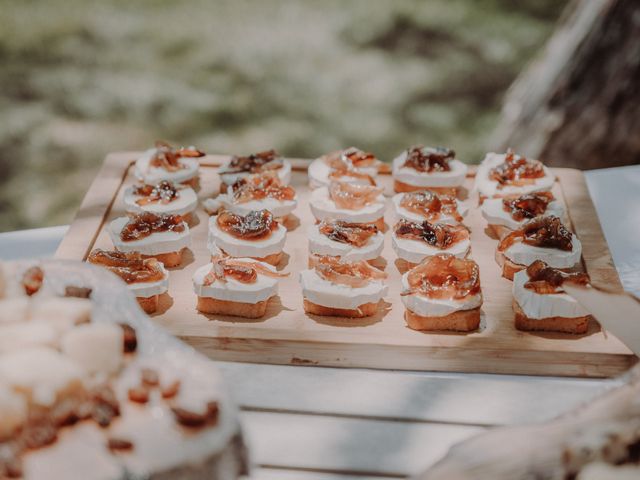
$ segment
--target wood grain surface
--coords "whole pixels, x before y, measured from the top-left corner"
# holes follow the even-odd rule
[[[387,262],[389,292],[384,307],[375,317],[363,320],[312,317],[303,313],[301,289],[296,274],[307,266],[307,229],[313,222],[308,203],[309,191],[306,187],[305,160],[294,160],[293,184],[298,192],[297,227],[288,233],[282,270],[292,274],[280,282],[280,296],[271,301],[265,318],[259,321],[242,321],[229,317],[202,315],[195,310],[196,297],[192,289],[191,277],[195,269],[208,262],[209,254],[206,247],[208,217],[201,207],[197,211],[197,223],[192,230],[192,246],[180,268],[171,270],[169,292],[155,318],[156,322],[215,359],[263,363],[397,369],[604,377],[622,372],[635,362],[635,358],[614,335],[603,333],[594,321],[584,336],[519,332],[514,327],[511,306],[511,282],[500,277],[500,270],[494,260],[495,241],[485,233],[486,224],[473,198],[468,199],[472,209],[464,222],[472,229],[472,257],[479,263],[484,299],[480,331],[468,334],[421,333],[406,328],[403,318],[404,309],[400,300],[400,278],[388,233],[383,254]],[[109,155],[101,172],[91,187],[75,220],[56,253],[59,258],[84,259],[92,248],[113,248],[104,226],[111,220],[125,214],[122,198],[125,187],[135,181],[131,165],[137,155],[134,151]],[[558,179],[553,191],[567,205],[570,224],[582,241],[584,266],[596,283],[619,289],[620,284],[581,171],[566,169],[554,169]],[[210,197],[218,190],[219,181],[215,168],[226,156],[208,156],[203,158],[200,199]],[[387,194],[391,194],[391,177],[385,174],[381,178]],[[390,206],[386,218],[388,225],[393,223]],[[473,180],[470,175],[465,186],[471,191]]]

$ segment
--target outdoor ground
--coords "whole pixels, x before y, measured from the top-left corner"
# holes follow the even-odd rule
[[[0,0],[0,231],[68,223],[107,151],[147,148],[157,137],[181,144],[193,144],[212,153],[246,153],[272,147],[289,156],[314,157],[335,148],[356,145],[388,160],[413,142],[451,146],[467,163],[481,160],[487,137],[495,125],[503,94],[521,69],[543,45],[565,3],[548,0],[310,1],[283,0],[163,1]]]

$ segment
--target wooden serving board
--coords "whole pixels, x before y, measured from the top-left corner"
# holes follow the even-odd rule
[[[200,206],[197,212],[197,224],[192,229],[192,248],[185,255],[183,266],[171,270],[169,292],[161,302],[160,312],[154,316],[156,322],[214,359],[263,363],[395,369],[601,377],[614,375],[626,370],[636,362],[636,358],[614,335],[604,333],[593,321],[588,333],[581,336],[516,331],[513,324],[511,282],[502,278],[494,257],[496,242],[485,233],[486,223],[481,215],[475,198],[468,199],[471,209],[464,223],[472,230],[472,257],[479,263],[484,301],[480,331],[471,334],[425,333],[407,329],[403,318],[404,308],[400,300],[400,274],[396,267],[390,236],[387,231],[383,255],[387,262],[389,292],[384,307],[373,318],[356,320],[309,316],[303,312],[301,291],[296,274],[307,267],[308,250],[307,229],[314,221],[309,208],[306,172],[307,160],[294,160],[292,183],[298,193],[297,226],[288,233],[282,269],[292,274],[280,282],[279,296],[271,300],[266,317],[258,321],[243,321],[232,317],[208,316],[198,313],[191,278],[196,268],[208,262],[210,255],[206,246],[208,216]],[[104,227],[114,218],[124,215],[123,189],[135,181],[132,165],[138,154],[134,152],[110,154],[87,194],[76,217],[55,255],[59,258],[85,259],[93,248],[113,248]],[[553,193],[567,205],[569,224],[582,241],[584,266],[596,284],[621,289],[619,280],[581,172],[569,169],[554,169],[558,178]],[[219,184],[216,168],[227,156],[207,156],[202,159],[200,199],[205,199],[217,192]],[[390,175],[382,175],[381,181],[390,197],[392,183]],[[392,224],[392,214],[390,204],[387,211],[387,223]],[[473,180],[471,173],[465,186],[471,191]]]

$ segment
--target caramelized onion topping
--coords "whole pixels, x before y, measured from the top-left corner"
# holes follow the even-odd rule
[[[142,206],[155,203],[167,204],[179,198],[180,195],[177,187],[171,182],[165,180],[154,186],[152,185],[139,185],[134,187],[133,192],[134,195],[144,197],[136,200],[136,204]]]
[[[521,186],[535,183],[535,179],[544,177],[545,173],[541,162],[537,160],[529,159],[516,154],[509,148],[503,163],[491,169],[489,173],[489,178],[497,182],[499,189],[509,186]]]
[[[444,172],[452,170],[448,162],[456,157],[453,150],[443,147],[435,147],[413,146],[407,150],[406,159],[402,167],[410,168],[420,172],[428,173],[437,172]]]
[[[535,192],[515,197],[507,197],[503,199],[503,210],[510,214],[514,220],[519,221],[526,219],[531,219],[537,216],[544,215],[550,202],[554,200],[554,195],[550,192]]]
[[[272,213],[264,209],[259,211],[252,211],[245,216],[235,214],[229,211],[224,211],[219,214],[217,218],[217,224],[220,229],[236,238],[247,240],[260,240],[268,237],[274,231],[278,228],[278,223],[274,218]]]
[[[372,176],[358,169],[369,167],[376,167],[380,162],[373,154],[362,151],[354,147],[346,149],[328,154],[323,157],[324,162],[332,169],[329,175],[329,180],[342,181],[350,179],[362,180],[367,183],[374,186],[376,185],[375,181]]]
[[[571,251],[573,247],[571,232],[564,226],[559,218],[554,216],[548,216],[546,217],[537,217],[524,224],[521,229],[513,231],[504,237],[500,242],[498,246],[498,251],[504,251],[520,239],[524,244],[545,248],[554,248],[566,251]]]
[[[400,206],[409,211],[425,217],[428,221],[435,221],[445,215],[453,217],[456,221],[461,222],[463,219],[458,210],[458,205],[455,197],[449,195],[437,194],[429,190],[405,193],[401,196]]]
[[[232,157],[228,165],[223,169],[223,173],[259,173],[267,171],[280,169],[284,165],[283,160],[274,149],[245,156],[236,156]]]
[[[468,259],[461,259],[449,254],[438,254],[427,258],[421,263],[408,272],[407,277],[409,289],[401,294],[402,296],[416,294],[436,299],[462,299],[470,295],[474,295],[480,292],[479,267],[475,261]]]
[[[524,285],[525,288],[532,290],[539,294],[547,294],[562,293],[561,286],[566,282],[581,285],[587,285],[590,281],[589,275],[583,272],[567,273],[555,268],[548,266],[543,260],[537,260],[526,268],[529,279]]]
[[[383,189],[370,185],[351,184],[347,183],[333,181],[329,187],[329,194],[331,199],[336,205],[339,208],[354,210],[359,210],[367,206],[377,202],[377,197],[382,193]]]
[[[120,277],[128,284],[154,282],[162,280],[164,277],[160,262],[154,258],[143,258],[139,252],[128,252],[108,251],[100,249],[95,249],[90,253],[87,262],[105,267]]]
[[[363,246],[368,242],[370,238],[377,234],[379,230],[374,224],[365,224],[353,223],[340,220],[324,220],[319,225],[319,232],[327,237],[331,240],[341,243],[348,244],[358,248]]]
[[[154,233],[169,231],[176,232],[181,232],[185,231],[185,225],[181,215],[156,214],[149,212],[144,212],[131,218],[123,228],[120,234],[121,241],[130,241],[139,240],[147,237]]]
[[[314,267],[317,274],[322,278],[335,284],[344,285],[354,288],[366,286],[371,280],[381,280],[387,277],[386,273],[374,267],[366,261],[350,262],[343,262],[338,257],[330,256],[316,256],[317,261]]]
[[[293,200],[295,197],[295,191],[291,186],[284,185],[276,173],[271,171],[258,174],[253,174],[238,180],[232,185],[233,199],[234,203],[245,203],[254,200],[261,200],[267,198],[272,198],[280,201]]]
[[[371,153],[365,152],[354,147],[351,147],[344,150],[337,151],[326,155],[324,158],[325,163],[333,169],[341,169],[347,167],[359,168],[376,166],[381,162]]]
[[[332,181],[347,181],[350,179],[361,180],[371,185],[375,187],[376,183],[373,177],[368,174],[361,172],[356,169],[352,168],[345,168],[343,169],[334,169],[329,173],[328,178]]]
[[[288,273],[280,273],[272,270],[257,262],[241,260],[218,255],[212,258],[212,270],[205,276],[203,285],[208,286],[218,281],[225,283],[228,277],[232,278],[239,282],[248,284],[255,283],[259,274],[275,278],[284,277],[288,276]]]
[[[424,242],[433,247],[440,249],[446,249],[459,242],[469,238],[469,231],[464,225],[433,224],[427,221],[419,223],[402,219],[394,226],[394,232],[397,237]]]
[[[185,165],[180,162],[180,158],[195,158],[204,156],[205,153],[193,147],[182,147],[176,149],[166,142],[162,141],[155,141],[156,152],[150,162],[150,165],[155,167],[162,168],[170,172],[177,171],[185,168]]]

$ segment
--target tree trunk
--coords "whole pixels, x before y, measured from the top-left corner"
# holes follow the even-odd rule
[[[541,56],[528,67],[513,84],[505,99],[501,120],[492,137],[491,147],[498,152],[510,147],[525,155],[542,160],[549,165],[583,168],[596,168],[640,163],[640,0],[573,0],[563,15],[558,27]]]

